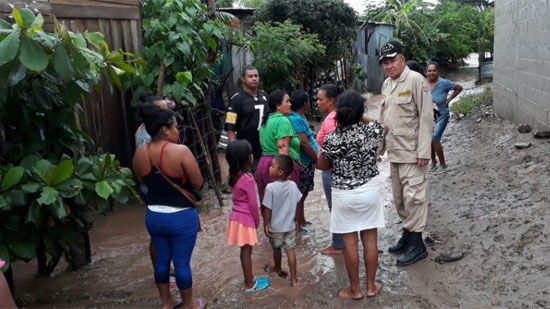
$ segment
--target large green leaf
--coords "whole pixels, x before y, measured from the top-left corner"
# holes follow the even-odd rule
[[[34,182],[32,183],[27,183],[22,185],[21,188],[23,192],[28,193],[35,193],[43,186],[39,183]]]
[[[11,61],[16,57],[19,50],[20,44],[20,34],[18,31],[14,31],[1,41],[0,42],[0,66],[1,66]]]
[[[41,45],[40,45],[31,39],[24,37],[22,38],[19,59],[28,69],[38,72],[42,71],[47,67],[48,63],[48,58]]]
[[[77,165],[76,172],[78,175],[82,175],[87,172],[89,168],[93,165],[93,163],[90,159],[86,157],[83,157],[78,160]]]
[[[74,70],[65,48],[62,44],[55,46],[53,62],[54,68],[56,72],[60,77],[63,81],[67,81],[73,78],[74,74]]]
[[[22,29],[24,26],[24,22],[22,16],[20,12],[17,8],[14,8],[12,11],[12,15],[17,25]]]
[[[186,85],[192,82],[192,73],[188,71],[184,72],[180,72],[176,73],[176,80],[180,83],[184,85]]]
[[[35,16],[31,10],[27,8],[22,8],[20,11],[24,27],[27,28],[29,28],[33,23],[35,19]]]
[[[37,202],[42,205],[48,205],[54,203],[57,199],[59,192],[55,189],[51,187],[48,186],[43,188],[40,196]]]
[[[0,191],[5,191],[9,189],[20,181],[22,177],[24,172],[24,168],[19,166],[15,167],[13,167],[9,170],[8,171],[4,177],[0,186]]]
[[[40,205],[36,203],[32,203],[30,207],[28,209],[27,213],[25,217],[25,222],[28,223],[34,223],[34,225],[39,226],[41,222],[42,216]]]
[[[83,184],[81,180],[75,178],[64,182],[57,186],[57,188],[60,192],[60,195],[64,198],[70,198],[74,197],[78,194],[79,194],[83,187]]]
[[[95,188],[95,192],[101,197],[105,199],[109,199],[107,198],[114,192],[113,188],[109,185],[107,181],[104,180],[97,183],[96,184]]]
[[[68,214],[66,211],[65,206],[63,203],[61,198],[57,198],[55,202],[47,206],[49,210],[57,219],[61,219],[65,218]]]
[[[23,167],[28,170],[32,170],[37,163],[40,159],[38,156],[34,155],[31,155],[24,157],[20,164]]]
[[[8,244],[8,248],[16,255],[21,258],[25,260],[29,260],[35,257],[36,255],[35,250],[32,244],[24,242],[18,241],[13,241],[9,243]]]
[[[14,86],[16,85],[22,80],[26,77],[26,67],[18,61],[15,63],[12,62],[13,64],[12,68],[10,71],[10,75],[8,79],[8,82],[10,86]]]
[[[0,29],[5,30],[13,30],[13,29],[10,23],[9,23],[3,19],[0,19]]]
[[[46,184],[50,186],[54,186],[68,179],[72,174],[74,170],[74,165],[72,160],[68,159],[62,161],[54,168],[47,173],[45,179]]]
[[[14,206],[22,206],[26,205],[26,201],[25,196],[21,190],[10,190],[9,193],[10,193],[11,203]]]

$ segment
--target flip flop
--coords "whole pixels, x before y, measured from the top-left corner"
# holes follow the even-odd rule
[[[341,288],[343,289],[338,290],[337,295],[337,297],[344,299],[349,299],[356,300],[354,301],[360,300],[364,298],[364,295],[363,295],[360,297],[355,298],[353,297],[346,297],[340,296],[340,293],[346,288]]]
[[[445,173],[449,170],[448,166],[446,167],[437,167],[434,174],[437,175]]]
[[[300,230],[300,232],[304,233],[308,233],[309,231],[309,230],[303,227],[301,227]]]
[[[251,293],[267,289],[269,286],[269,279],[264,277],[259,277],[255,276],[254,279],[255,282],[253,287],[245,290],[245,293]]]
[[[172,308],[174,309],[182,307],[183,303],[182,299],[178,299],[176,303]]]
[[[306,225],[313,225],[313,223],[309,221],[306,221]]]
[[[427,168],[428,170],[428,172],[433,172],[437,170],[437,165],[429,164]]]

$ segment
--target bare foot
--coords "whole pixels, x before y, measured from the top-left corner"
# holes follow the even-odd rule
[[[295,279],[291,279],[291,286],[293,287],[297,287],[299,283],[300,280],[297,278],[293,278]]]
[[[355,294],[352,293],[350,288],[348,287],[349,288],[345,288],[338,291],[337,296],[341,298],[346,299],[359,300],[363,298],[363,296],[360,292]]]
[[[193,309],[201,309],[206,308],[208,304],[206,300],[205,299],[201,297],[194,300],[193,305]]]
[[[326,255],[334,255],[343,254],[344,252],[344,250],[342,249],[338,249],[334,248],[332,245],[326,248],[321,250],[321,254]]]
[[[273,266],[272,265],[269,269],[269,273],[277,273],[279,277],[283,278],[287,278],[288,276],[288,272],[284,271],[281,269],[277,269]]]
[[[378,293],[383,287],[382,285],[376,285],[375,283],[374,289],[369,289],[369,287],[367,287],[367,297],[373,297],[377,295]]]

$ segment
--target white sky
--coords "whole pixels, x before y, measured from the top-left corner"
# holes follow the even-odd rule
[[[367,0],[344,0],[345,3],[347,3],[353,8],[360,14],[362,14],[365,8],[365,2],[366,4]],[[425,1],[430,2],[435,4],[439,1],[437,0],[427,0]],[[382,0],[368,0],[371,2],[376,2],[380,3],[384,1]]]

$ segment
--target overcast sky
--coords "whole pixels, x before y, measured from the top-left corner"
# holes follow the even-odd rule
[[[347,3],[351,6],[360,14],[362,14],[365,8],[365,2],[366,4],[367,0],[345,0],[343,1]],[[378,2],[380,3],[384,1],[385,0],[370,0],[368,1],[374,2]],[[439,1],[437,0],[427,0],[427,2],[437,3]]]

